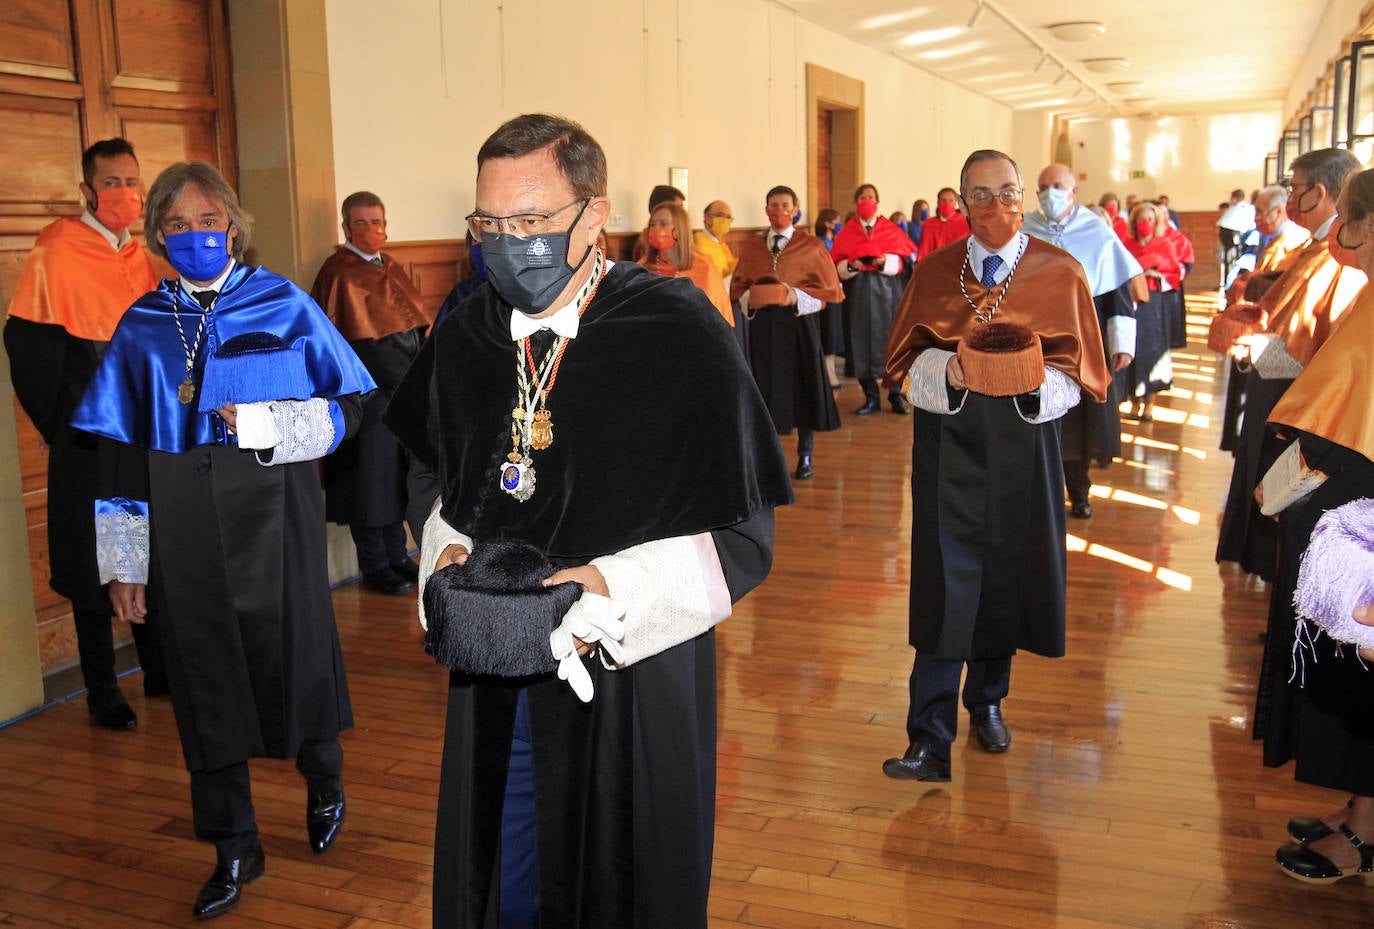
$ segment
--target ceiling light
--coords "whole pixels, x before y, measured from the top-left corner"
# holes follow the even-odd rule
[[[1143,82],[1135,81],[1124,81],[1122,82],[1111,82],[1106,85],[1115,92],[1123,96],[1132,97],[1136,96],[1144,89],[1145,85]]]
[[[985,6],[979,2],[970,18],[968,22],[968,28],[971,30],[977,26],[985,11]]]
[[[1076,21],[1054,24],[1046,27],[1052,36],[1061,41],[1070,42],[1077,42],[1084,41],[1101,36],[1106,32],[1105,24],[1095,21]]]
[[[1092,58],[1082,60],[1082,64],[1090,71],[1101,73],[1107,73],[1126,69],[1130,67],[1129,59],[1118,57],[1108,57],[1106,58]]]

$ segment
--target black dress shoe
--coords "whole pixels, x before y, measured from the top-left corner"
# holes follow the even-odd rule
[[[1295,817],[1289,820],[1287,827],[1288,834],[1298,843],[1307,844],[1314,842],[1335,834],[1335,830],[1320,818],[1308,817]],[[1347,810],[1353,806],[1353,800],[1347,803]]]
[[[1087,519],[1092,517],[1093,513],[1093,508],[1091,503],[1086,500],[1081,502],[1076,502],[1071,505],[1070,512],[1071,517],[1078,519]]]
[[[990,705],[973,709],[970,714],[978,743],[983,750],[993,753],[1001,753],[1007,751],[1011,742],[1011,736],[1002,719],[999,706]]]
[[[857,415],[868,415],[879,412],[881,408],[880,400],[876,397],[868,397],[863,405],[856,412]]]
[[[313,852],[319,854],[328,850],[334,843],[338,836],[345,817],[345,800],[342,786],[337,784],[327,789],[308,792],[306,824],[310,845]]]
[[[117,685],[111,685],[93,689],[87,693],[88,708],[94,723],[103,727],[119,730],[131,730],[137,726],[137,718],[135,713],[126,701]]]
[[[196,918],[205,919],[220,915],[234,908],[239,901],[242,886],[252,882],[263,876],[265,869],[265,857],[259,844],[244,857],[235,859],[219,859],[214,873],[201,889],[193,908],[193,914]]]
[[[363,585],[384,595],[397,596],[407,594],[414,589],[413,584],[390,568],[389,567],[363,573]]]
[[[801,455],[798,460],[798,464],[794,473],[794,478],[798,480],[808,480],[814,477],[814,470],[812,464],[812,460],[810,455]]]
[[[886,759],[882,768],[884,774],[892,779],[936,782],[949,782],[951,778],[951,767],[949,761],[938,758],[929,745],[919,742],[911,744],[903,757]]]
[[[900,415],[909,415],[910,411],[908,404],[900,394],[896,392],[889,394],[889,402],[893,412]]]
[[[1277,850],[1275,857],[1283,872],[1291,877],[1311,883],[1331,883],[1347,877],[1359,876],[1367,885],[1374,874],[1374,846],[1366,842],[1342,823],[1339,830],[1360,855],[1359,866],[1342,868],[1330,859],[1304,844],[1286,844]]]
[[[391,564],[391,570],[401,577],[408,581],[413,585],[419,584],[419,566],[413,561],[407,558],[400,562]]]

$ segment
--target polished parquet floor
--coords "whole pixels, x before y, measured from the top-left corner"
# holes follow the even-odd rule
[[[960,927],[1187,929],[1350,929],[1374,925],[1374,890],[1357,885],[1309,888],[1279,874],[1271,858],[1290,815],[1323,813],[1344,799],[1293,783],[1290,769],[1266,770],[1248,733],[1268,590],[1211,558],[1231,460],[1215,448],[1224,382],[1214,355],[1198,348],[1175,353],[1176,390],[1162,397],[1153,424],[1125,423],[1125,460],[1096,475],[1093,519],[1069,522],[1069,656],[1059,660],[1019,656],[1004,710],[1015,740],[1007,755],[988,755],[963,739],[954,749],[954,782],[937,786],[887,780],[879,764],[903,749],[910,648],[905,644],[910,514],[909,417],[854,418],[858,392],[852,385],[839,393],[844,429],[818,438],[817,476],[780,515],[773,576],[720,628],[720,764],[712,926],[789,929]],[[83,700],[64,701],[0,730],[0,927],[122,929],[191,925],[190,902],[212,867],[213,851],[192,837],[187,786],[169,704],[136,697],[141,727],[130,735],[89,726]],[[346,736],[349,819],[336,849],[315,860],[304,843],[302,783],[287,762],[254,762],[255,799],[269,870],[217,928],[368,929],[429,926],[430,863],[445,675],[424,656],[410,606],[348,585],[334,594],[358,726]]]

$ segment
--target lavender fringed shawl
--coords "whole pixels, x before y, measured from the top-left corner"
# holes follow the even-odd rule
[[[1293,602],[1299,620],[1310,620],[1335,642],[1374,649],[1374,627],[1357,622],[1351,615],[1355,608],[1374,604],[1374,498],[1361,498],[1327,511],[1318,521],[1302,559]]]

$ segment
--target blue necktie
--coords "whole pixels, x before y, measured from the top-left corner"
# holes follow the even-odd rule
[[[996,274],[1004,262],[998,255],[993,254],[986,257],[983,262],[983,270],[981,278],[981,282],[984,287],[991,288],[996,284]]]

